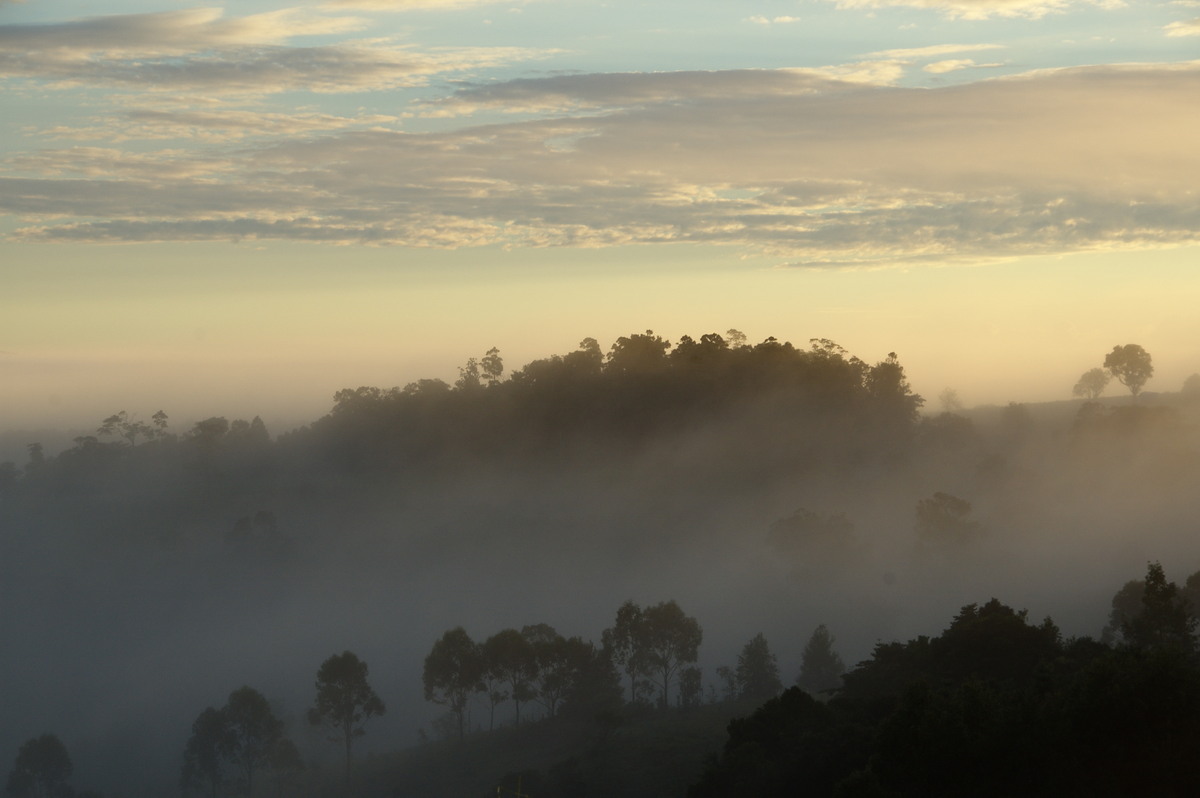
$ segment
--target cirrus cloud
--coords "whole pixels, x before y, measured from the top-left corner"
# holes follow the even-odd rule
[[[1073,7],[1086,5],[1110,8],[1123,6],[1122,0],[831,0],[841,9],[877,9],[891,7],[908,7],[938,11],[951,18],[970,20],[980,20],[995,17],[1013,17],[1039,19],[1050,14],[1065,12]]]
[[[290,9],[238,18],[226,18],[221,9],[195,9],[183,11],[101,17],[54,24],[0,26],[0,79],[22,79],[60,88],[87,86],[141,91],[174,91],[258,95],[300,90],[324,93],[372,91],[425,85],[431,75],[490,67],[543,56],[544,52],[512,47],[479,47],[420,49],[388,41],[370,40],[323,45],[294,46],[289,43],[296,38],[345,33],[359,29],[363,23],[356,18],[316,16],[302,10]]]
[[[529,109],[587,105],[587,116],[555,116],[427,133],[377,129],[341,131],[189,156],[167,150],[130,159],[115,151],[52,150],[10,161],[0,184],[0,210],[25,220],[13,237],[25,241],[163,241],[269,239],[418,246],[584,246],[683,242],[723,244],[807,264],[939,262],[1119,247],[1161,246],[1200,240],[1200,156],[1189,133],[1200,126],[1200,63],[1062,69],[933,89],[857,84],[793,70],[563,76],[464,89],[447,100],[474,103],[518,102]]]
[[[1187,21],[1177,21],[1169,24],[1165,27],[1166,35],[1170,37],[1200,36],[1200,18]]]

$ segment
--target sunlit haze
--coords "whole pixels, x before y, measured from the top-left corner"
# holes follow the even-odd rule
[[[7,109],[0,127],[0,270],[0,424],[9,429],[63,426],[85,430],[115,410],[189,418],[260,415],[286,427],[327,413],[336,389],[452,377],[465,360],[497,346],[512,368],[595,336],[606,347],[618,336],[650,328],[672,340],[738,327],[752,340],[831,338],[869,361],[897,351],[918,394],[954,388],[968,404],[1067,398],[1073,381],[1117,343],[1138,342],[1155,356],[1152,390],[1173,391],[1200,366],[1197,255],[1200,104],[1200,9],[1188,3],[1027,0],[718,3],[454,2],[249,3],[187,8],[160,2],[36,2],[0,3],[0,71]]]
[[[1187,795],[1196,785],[1200,706],[1200,0],[240,0],[0,0],[0,777],[10,798],[312,797],[771,798],[787,795]]]

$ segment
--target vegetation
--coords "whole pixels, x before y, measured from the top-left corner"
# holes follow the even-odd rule
[[[323,662],[317,674],[315,703],[308,713],[309,723],[314,726],[323,726],[334,732],[336,740],[343,743],[345,752],[345,779],[348,784],[351,777],[353,740],[365,734],[364,723],[370,718],[385,714],[386,706],[367,682],[368,666],[349,650],[339,655],[333,655]]]
[[[1049,618],[1039,624],[996,600],[964,607],[941,636],[878,645],[872,657],[845,675],[844,683],[825,704],[794,687],[745,718],[730,724],[728,741],[691,790],[689,796],[792,796],[799,790],[822,796],[1184,795],[1192,791],[1200,768],[1193,758],[1176,754],[1200,744],[1200,664],[1194,640],[1195,616],[1156,563],[1149,566],[1138,621],[1127,626],[1129,641],[1113,649],[1086,638],[1064,640]]]
[[[418,639],[424,659],[391,652],[372,677],[389,696],[417,689],[444,715],[423,717],[420,745],[372,724],[369,752],[358,741],[385,706],[367,680],[367,664],[347,650],[320,665],[314,698],[309,684],[271,684],[285,696],[276,705],[250,687],[238,688],[222,708],[204,706],[203,695],[155,733],[168,741],[166,761],[189,794],[495,795],[497,788],[540,797],[778,794],[806,789],[816,795],[1138,794],[1135,773],[1160,794],[1180,794],[1190,766],[1168,755],[1194,744],[1198,575],[1177,587],[1156,563],[1115,594],[1101,640],[1067,638],[997,600],[965,605],[942,635],[879,643],[867,659],[847,670],[828,626],[818,624],[797,658],[804,636],[820,618],[861,653],[878,629],[854,628],[864,609],[928,577],[967,584],[1003,564],[1004,543],[1073,534],[1084,548],[1111,515],[1142,533],[1148,551],[1157,527],[1195,516],[1196,404],[1143,393],[1150,358],[1124,348],[1081,402],[968,410],[948,391],[941,414],[918,417],[921,401],[894,354],[871,365],[824,339],[802,348],[772,339],[750,346],[737,331],[674,343],[648,331],[617,339],[606,354],[595,340],[507,373],[495,348],[463,365],[455,384],[425,379],[402,388],[361,388],[339,391],[327,416],[273,439],[260,419],[207,418],[177,433],[161,410],[147,423],[122,410],[57,454],[31,443],[27,462],[0,464],[0,573],[17,611],[5,615],[4,630],[18,636],[44,622],[81,613],[98,627],[72,632],[86,642],[118,633],[122,594],[160,598],[169,619],[204,597],[194,616],[204,627],[237,629],[221,640],[223,667],[241,668],[251,657],[239,645],[272,647],[275,632],[292,624],[293,642],[340,651],[346,634]],[[566,629],[578,580],[591,580],[580,601],[617,608],[591,640],[541,622],[496,629],[526,607]],[[66,795],[71,762],[65,772],[17,758],[9,792]],[[618,603],[623,596],[718,592],[737,608],[726,617],[689,615],[675,600]],[[1102,383],[1116,375],[1140,401],[1101,401]],[[92,592],[69,608],[56,605],[57,588],[77,582]],[[680,578],[689,560],[708,561],[703,589]],[[848,604],[842,618],[816,611],[832,595]],[[273,707],[308,706],[309,727]],[[413,715],[430,707],[404,698],[393,709]],[[473,640],[465,629],[503,619]]]

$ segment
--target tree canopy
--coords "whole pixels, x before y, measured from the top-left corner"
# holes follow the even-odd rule
[[[1151,355],[1138,344],[1116,345],[1104,359],[1104,368],[1130,391],[1135,400],[1154,372]]]
[[[21,745],[7,780],[6,792],[14,798],[59,798],[64,795],[73,770],[71,759],[65,746],[57,735],[46,733],[26,741]]]
[[[349,650],[339,655],[333,655],[323,662],[317,673],[315,705],[308,710],[308,721],[315,726],[324,726],[334,731],[345,745],[345,778],[348,783],[351,775],[353,739],[365,735],[364,723],[372,717],[383,715],[386,710],[385,704],[367,682],[368,666]]]

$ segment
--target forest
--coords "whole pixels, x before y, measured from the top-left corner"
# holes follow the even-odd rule
[[[20,796],[281,795],[779,795],[1094,795],[1183,794],[1200,726],[1194,599],[1200,598],[1200,573],[1177,585],[1165,573],[1200,568],[1194,540],[1200,470],[1200,378],[1173,392],[1150,393],[1151,357],[1135,345],[1118,346],[1056,403],[965,409],[948,390],[938,412],[912,391],[896,353],[870,363],[821,338],[800,347],[771,338],[752,346],[736,330],[670,342],[650,330],[529,363],[509,374],[495,348],[459,367],[459,380],[339,390],[327,415],[274,437],[261,419],[208,418],[176,431],[165,409],[119,410],[57,453],[30,440],[25,463],[0,463],[0,638],[5,640],[0,756],[14,756],[6,790]],[[1129,395],[1103,397],[1111,378]]]

